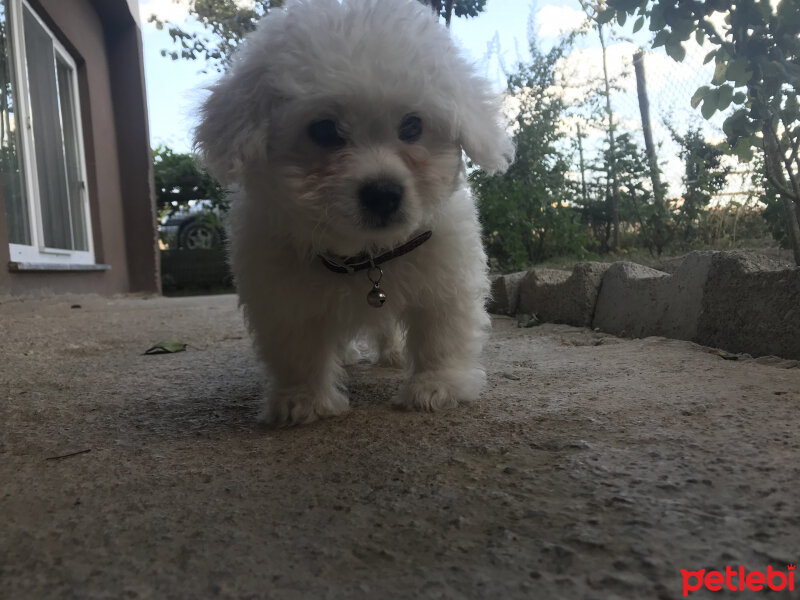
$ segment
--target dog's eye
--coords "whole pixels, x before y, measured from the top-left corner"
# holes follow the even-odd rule
[[[399,127],[398,136],[401,141],[408,143],[412,143],[418,141],[422,134],[422,121],[417,115],[406,115],[403,119]]]
[[[309,125],[308,132],[310,138],[314,143],[323,148],[330,149],[337,149],[343,147],[347,142],[338,132],[335,121],[328,119],[313,122]]]

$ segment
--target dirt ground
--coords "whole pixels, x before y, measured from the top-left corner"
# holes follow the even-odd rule
[[[271,430],[255,423],[262,383],[233,295],[174,299],[109,299],[86,297],[0,303],[0,597],[11,600],[121,598],[493,598],[683,598],[681,569],[781,569],[800,560],[800,370],[795,362],[767,359],[726,360],[695,344],[658,338],[627,340],[556,324],[521,330],[512,319],[498,318],[486,354],[490,385],[478,402],[448,413],[424,414],[395,411],[389,403],[402,374],[364,364],[350,369],[352,409],[348,416],[293,429]],[[188,342],[187,352],[147,357],[141,353],[161,338]],[[798,597],[799,591],[777,593],[778,598]],[[724,597],[761,597],[744,591]]]

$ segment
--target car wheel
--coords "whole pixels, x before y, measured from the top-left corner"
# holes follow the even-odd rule
[[[219,231],[206,223],[194,220],[182,227],[178,235],[178,243],[180,248],[193,250],[198,249],[211,249],[218,248],[221,244],[221,237]]]

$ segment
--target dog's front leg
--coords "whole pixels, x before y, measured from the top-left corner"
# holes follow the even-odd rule
[[[315,322],[292,323],[285,321],[277,325],[254,327],[257,348],[271,375],[265,410],[260,414],[260,420],[278,426],[301,424],[344,413],[348,410],[349,403],[344,386],[344,370],[341,365],[340,346],[327,329],[323,321]]]
[[[470,298],[462,296],[443,306],[410,310],[406,316],[407,327],[407,350],[411,363],[411,375],[398,394],[397,403],[405,408],[430,411],[445,409],[477,398],[485,383],[485,373],[480,362],[480,355],[489,330],[490,321],[480,298]]]

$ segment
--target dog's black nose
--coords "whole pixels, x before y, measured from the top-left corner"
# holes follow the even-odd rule
[[[379,219],[381,224],[385,225],[388,220],[398,209],[401,203],[404,193],[404,189],[402,185],[395,181],[390,179],[379,179],[364,183],[360,188],[358,192],[359,198],[361,205],[368,215]]]

